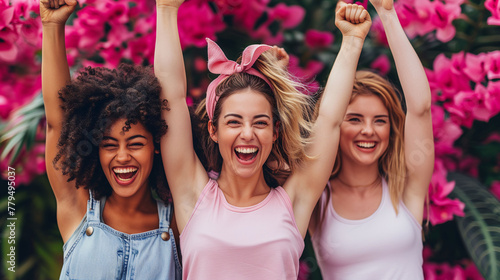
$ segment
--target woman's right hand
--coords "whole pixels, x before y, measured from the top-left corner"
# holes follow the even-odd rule
[[[335,23],[337,27],[342,33],[344,37],[349,36],[359,37],[364,40],[370,29],[371,25],[371,18],[368,12],[361,5],[353,4],[348,4],[343,1],[339,0],[336,8],[336,12]]]
[[[65,25],[67,20],[74,10],[77,4],[77,0],[40,0],[40,14],[42,22],[44,25],[48,24]]]

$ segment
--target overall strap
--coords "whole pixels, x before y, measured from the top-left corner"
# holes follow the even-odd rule
[[[89,200],[87,206],[87,221],[90,222],[100,222],[101,213],[100,201],[95,199],[94,198],[91,191],[89,190],[90,195],[89,196]]]
[[[157,201],[158,208],[159,224],[159,229],[164,231],[168,231],[170,225],[170,221],[172,213],[172,204],[170,203],[166,204],[160,201]]]

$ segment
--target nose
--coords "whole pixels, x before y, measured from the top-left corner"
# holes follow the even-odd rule
[[[367,135],[368,136],[373,135],[374,132],[373,127],[371,123],[366,123],[363,127],[361,131],[362,136],[363,135]]]
[[[250,125],[244,125],[242,128],[242,130],[240,136],[242,139],[248,141],[253,139],[254,134],[253,127]]]
[[[116,160],[120,163],[125,163],[129,161],[130,159],[130,155],[128,149],[125,148],[127,147],[119,147],[118,152],[117,150]]]

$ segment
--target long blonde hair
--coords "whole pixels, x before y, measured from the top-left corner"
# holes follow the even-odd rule
[[[406,181],[406,168],[404,152],[404,136],[405,114],[402,108],[397,92],[389,82],[378,74],[368,71],[357,71],[355,77],[350,103],[359,95],[374,95],[380,98],[380,99],[389,112],[390,128],[389,144],[387,149],[379,159],[378,162],[380,176],[384,178],[388,183],[391,200],[396,213],[398,212],[398,206],[403,194]],[[338,175],[341,169],[341,156],[339,151],[330,179],[333,179]]]
[[[212,123],[216,129],[222,106],[227,97],[240,90],[249,88],[264,95],[271,105],[273,114],[273,126],[277,129],[278,137],[272,148],[268,161],[273,163],[264,165],[266,180],[270,186],[277,186],[276,177],[282,177],[284,172],[292,172],[305,160],[309,158],[306,154],[305,147],[308,142],[312,127],[312,123],[309,117],[311,115],[312,103],[311,97],[301,93],[302,85],[294,80],[285,68],[281,67],[276,56],[271,51],[265,51],[254,64],[254,68],[262,73],[271,83],[272,89],[262,78],[245,73],[235,73],[224,80],[216,87],[216,93],[219,98],[214,111]],[[209,136],[208,127],[208,116],[206,112],[205,99],[198,106],[195,114],[200,120],[199,132],[202,137],[202,143],[206,160],[206,166],[208,170],[220,171],[222,166],[222,158],[218,149],[218,144],[214,143]]]

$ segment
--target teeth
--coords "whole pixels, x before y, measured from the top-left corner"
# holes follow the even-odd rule
[[[373,142],[359,142],[356,144],[360,147],[365,148],[371,148],[375,147],[375,143]]]
[[[258,150],[258,149],[254,147],[255,148],[245,148],[239,147],[235,149],[237,151],[235,152],[246,154],[256,153]]]
[[[118,177],[117,177],[119,181],[124,182],[128,182],[132,180],[133,178],[134,177],[126,179],[125,179]]]
[[[137,171],[138,168],[134,167],[130,167],[126,168],[115,168],[112,170],[116,173],[121,174],[125,173],[129,173]]]

